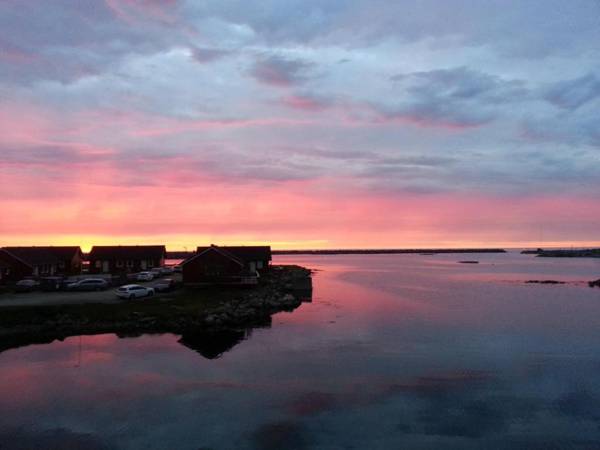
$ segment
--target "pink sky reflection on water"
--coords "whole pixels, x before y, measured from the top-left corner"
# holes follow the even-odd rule
[[[557,266],[529,256],[512,253],[505,255],[468,255],[482,262],[478,265],[457,264],[463,255],[400,255],[276,256],[275,263],[297,263],[315,269],[313,299],[292,312],[274,315],[271,327],[253,330],[251,334],[217,359],[208,359],[177,342],[179,336],[163,335],[120,339],[113,335],[73,337],[47,345],[32,345],[0,353],[0,409],[11,412],[0,418],[0,431],[35,422],[35,430],[62,428],[79,432],[90,430],[125,448],[136,448],[141,442],[190,448],[206,442],[217,448],[234,439],[238,448],[254,448],[244,439],[278,417],[294,423],[326,423],[339,442],[347,438],[342,432],[351,422],[381,428],[400,406],[413,426],[419,425],[424,410],[432,421],[443,420],[436,402],[446,398],[468,409],[471,401],[495,402],[499,394],[504,398],[502,416],[519,423],[519,412],[511,409],[524,396],[545,412],[556,402],[573,395],[571,381],[600,394],[594,383],[595,357],[600,340],[600,307],[598,291],[578,285],[544,286],[502,281],[519,266],[519,274],[554,276]],[[580,260],[564,264],[565,273],[585,279],[598,272],[594,261]],[[549,431],[546,412],[529,421],[527,427]],[[568,436],[557,428],[553,433]],[[591,437],[596,432],[584,427]],[[397,432],[387,432],[389,440]],[[318,433],[313,439],[326,439]]]

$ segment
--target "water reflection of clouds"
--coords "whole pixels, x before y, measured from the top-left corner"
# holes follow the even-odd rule
[[[562,448],[597,448],[599,420],[595,401],[597,394],[582,391],[545,397],[536,396],[534,392],[523,392],[513,388],[514,380],[499,380],[492,376],[478,374],[463,377],[459,375],[422,377],[411,382],[381,386],[379,392],[361,395],[356,392],[346,395],[330,396],[332,394],[307,392],[306,397],[298,396],[287,411],[296,414],[296,420],[306,422],[307,411],[313,415],[306,430],[306,440],[319,442],[324,448],[335,443],[329,439],[336,436],[335,446],[351,445],[355,448],[427,448],[440,445],[449,448]],[[312,408],[310,402],[316,400]]]

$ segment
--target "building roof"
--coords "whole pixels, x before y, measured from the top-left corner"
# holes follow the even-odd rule
[[[4,268],[8,268],[12,266],[15,261],[19,263],[32,269],[32,266],[18,257],[0,247],[0,265],[3,265]]]
[[[163,245],[149,245],[147,246],[93,246],[90,252],[88,259],[92,260],[101,259],[109,260],[112,259],[129,260],[148,259],[160,259],[165,257],[166,251],[166,247]]]
[[[81,248],[77,246],[35,246],[31,247],[3,247],[4,250],[19,259],[30,265],[47,264],[52,264],[72,258],[76,254],[81,252]]]
[[[256,261],[271,261],[271,246],[218,246],[210,245],[214,247],[229,253],[243,262]],[[197,252],[198,254],[211,247],[198,247]]]
[[[216,252],[242,266],[244,265],[244,261],[236,256],[230,252],[220,247],[213,245],[209,247],[205,247],[201,248],[199,246],[197,253],[191,257],[182,262],[182,266],[186,264],[200,256],[210,251]]]

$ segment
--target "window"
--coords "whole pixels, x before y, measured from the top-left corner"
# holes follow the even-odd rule
[[[95,265],[96,268],[101,268],[102,264],[100,260],[96,260]]]
[[[150,268],[154,267],[154,262],[153,260],[149,260],[148,263],[148,267]]]
[[[123,261],[121,260],[117,260],[116,263],[116,267],[121,268],[124,266]]]

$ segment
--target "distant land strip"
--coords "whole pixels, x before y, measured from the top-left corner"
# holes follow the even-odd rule
[[[600,248],[578,249],[571,249],[545,250],[540,248],[536,250],[525,250],[520,253],[527,254],[534,254],[540,257],[551,257],[560,258],[558,257],[566,258],[585,257],[600,258]]]
[[[271,254],[278,255],[314,255],[312,254],[323,255],[352,254],[453,254],[476,253],[506,253],[506,250],[498,248],[481,248],[475,249],[467,248],[465,249],[343,249],[299,250],[273,250]]]

